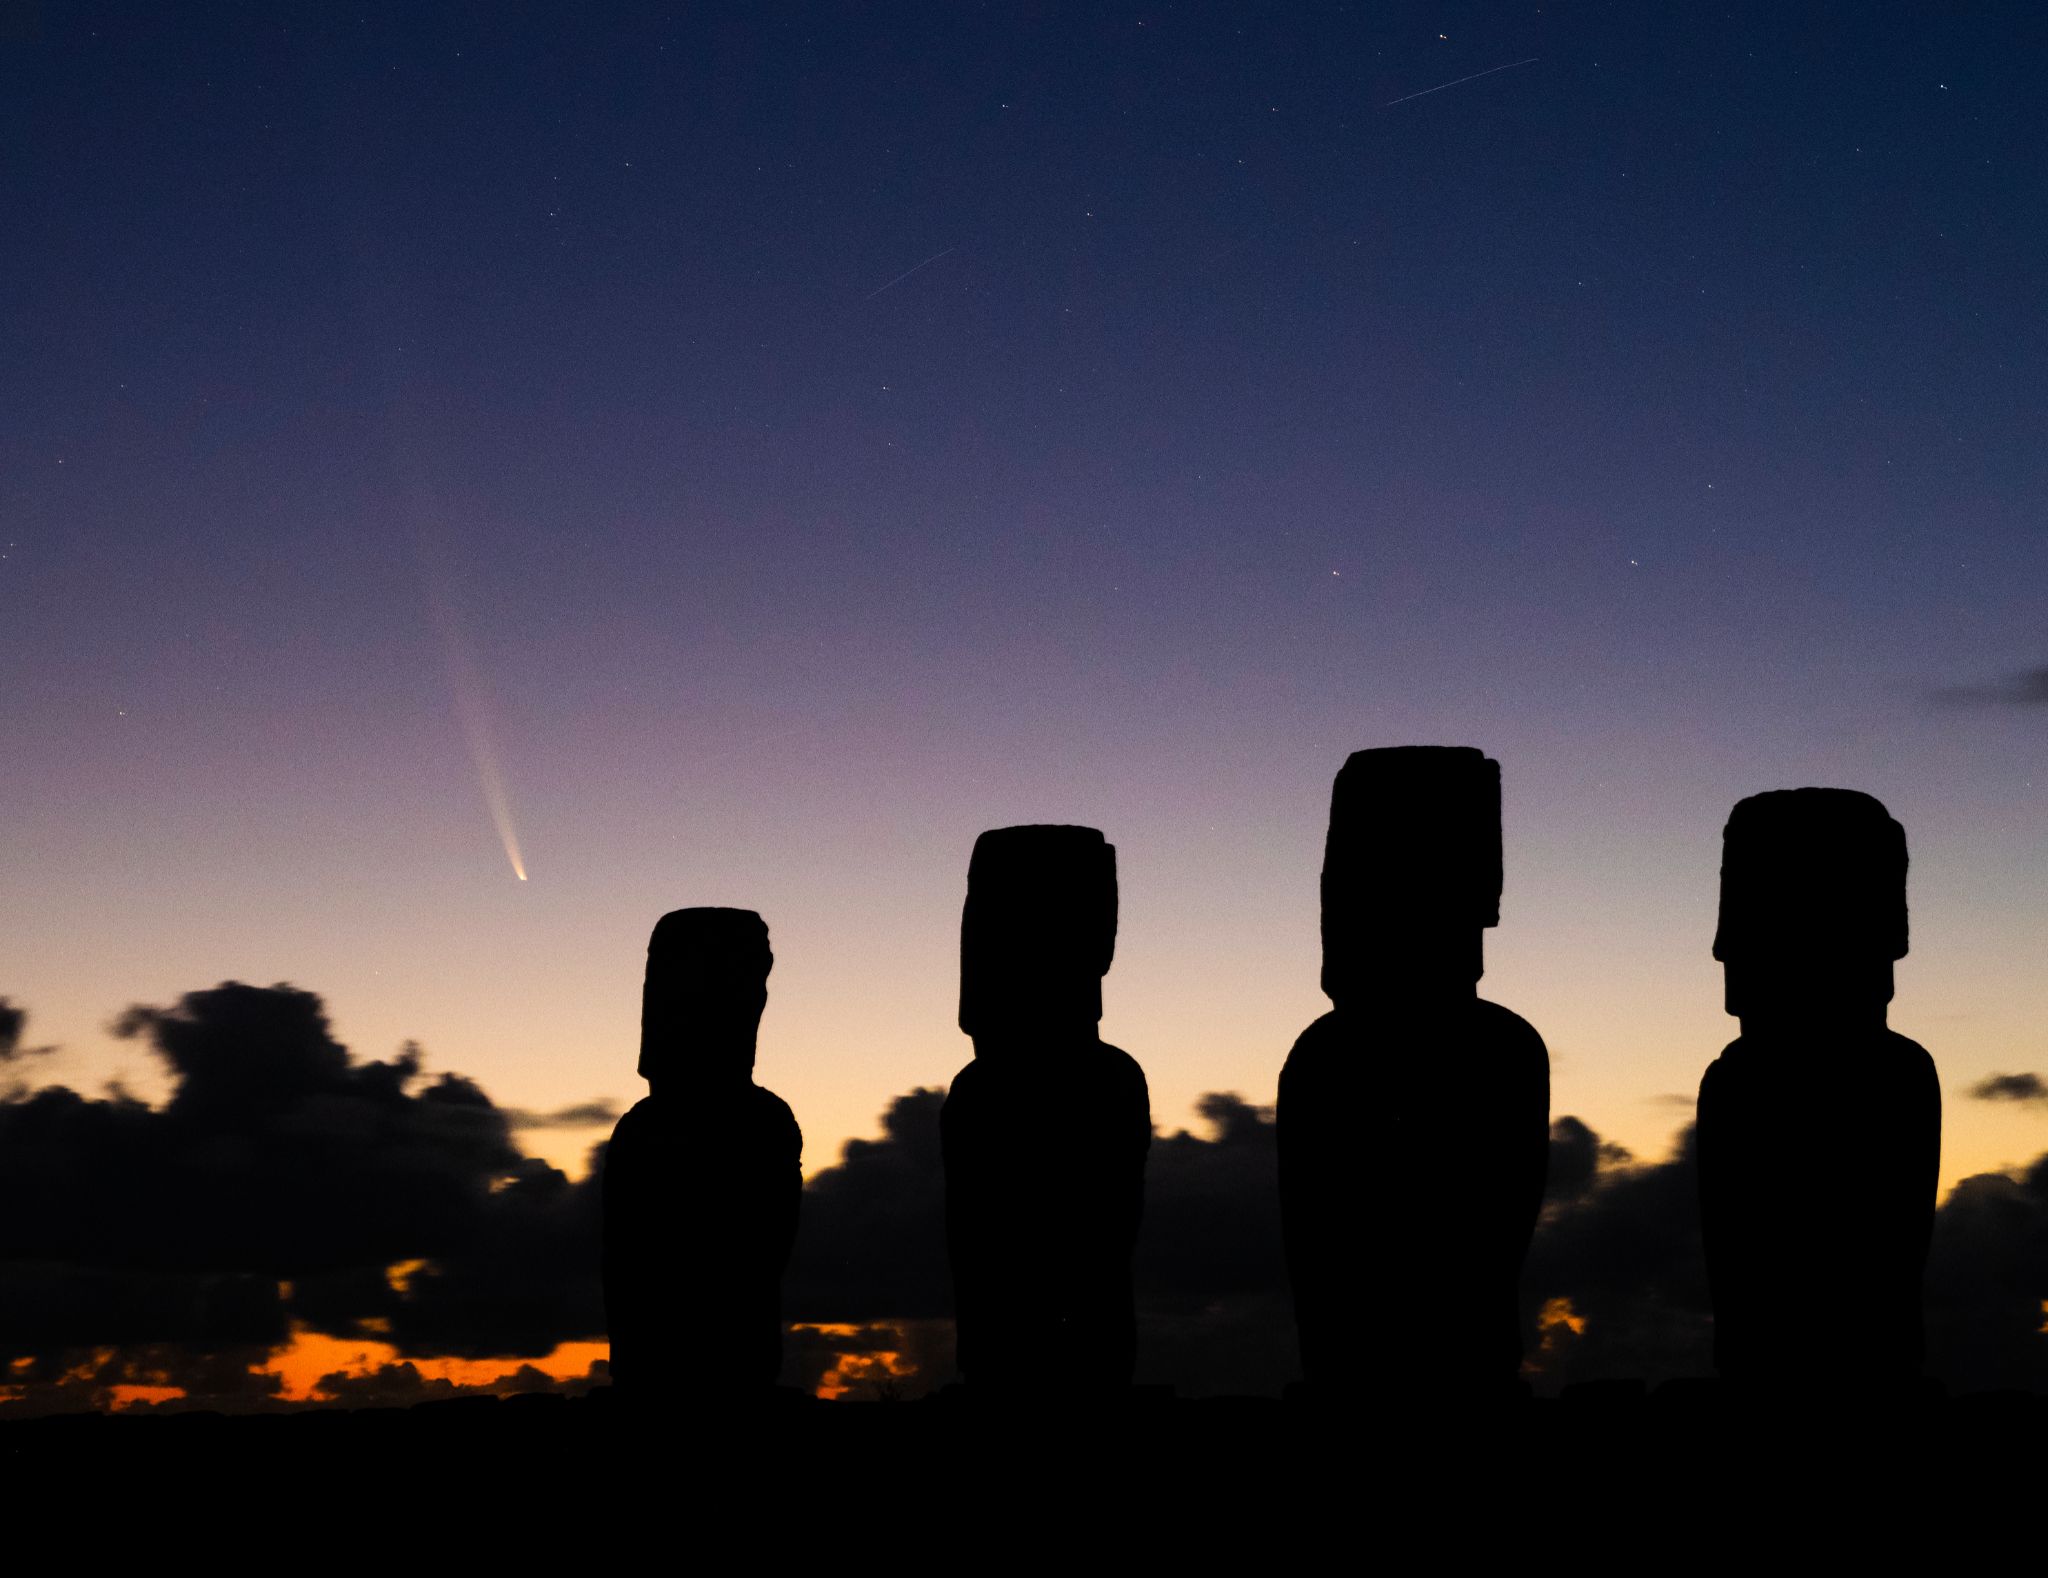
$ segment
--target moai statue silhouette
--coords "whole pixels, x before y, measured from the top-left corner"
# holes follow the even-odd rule
[[[973,1039],[974,1060],[954,1079],[942,1111],[947,1231],[955,1294],[959,1366],[972,1395],[1036,1400],[1103,1397],[1129,1386],[1136,1354],[1131,1263],[1142,1207],[1144,1165],[1151,1136],[1148,1090],[1141,1068],[1128,1054],[1100,1040],[1101,983],[1113,957],[1117,922],[1115,851],[1094,828],[1036,824],[985,831],[972,852],[961,934],[960,1028]]]
[[[1544,1192],[1548,1151],[1548,1055],[1539,1034],[1516,1014],[1478,997],[1485,929],[1497,925],[1502,878],[1499,765],[1472,747],[1401,747],[1358,751],[1335,780],[1322,876],[1322,988],[1334,1006],[1297,1040],[1281,1073],[1277,1119],[1284,1233],[1307,1391],[1325,1399],[1367,1390],[1397,1404],[1478,1403],[1521,1395],[1518,1279]]]
[[[781,1364],[780,1282],[795,1238],[801,1194],[801,1134],[787,1104],[753,1082],[757,1035],[773,961],[765,922],[750,910],[693,907],[663,915],[649,939],[638,1070],[651,1092],[618,1120],[603,1171],[603,1271],[613,1378],[620,1395],[638,1400],[733,1401],[770,1391]]]
[[[1905,832],[1877,799],[1848,789],[1804,788],[1759,794],[1736,803],[1723,833],[1719,921],[1712,953],[1724,966],[1724,1002],[1742,1032],[1707,1070],[1699,1093],[1697,1141],[1703,1238],[1714,1309],[1715,1362],[1726,1383],[1755,1394],[1892,1395],[1916,1382],[1923,1355],[1921,1281],[1932,1229],[1939,1160],[1941,1104],[1934,1062],[1921,1046],[1886,1027],[1896,962],[1908,949]]]

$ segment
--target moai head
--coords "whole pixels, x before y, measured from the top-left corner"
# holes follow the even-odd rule
[[[1875,1013],[1880,1022],[1893,992],[1893,963],[1908,953],[1907,850],[1903,828],[1876,798],[1853,790],[1802,788],[1762,793],[1737,802],[1724,829],[1719,918],[1712,955],[1724,964],[1724,999],[1727,1012],[1746,1020]]]
[[[1321,886],[1323,952],[1322,989],[1338,1007],[1401,996],[1468,992],[1483,972],[1483,930],[1497,925],[1503,878],[1499,764],[1474,747],[1409,746],[1358,751],[1349,757],[1335,780]]]
[[[1113,959],[1117,922],[1116,853],[1098,830],[1079,826],[1027,825],[986,831],[978,838],[971,858],[961,934],[960,1028],[978,1043],[1083,1032],[1091,1035],[1102,1014],[1101,981]]]
[[[751,1079],[759,1023],[767,998],[766,982],[773,963],[765,921],[751,910],[703,907],[672,911],[659,919],[650,938],[643,996],[641,1047],[638,1071],[658,1091],[665,1081],[683,1089],[695,1085],[722,1086]]]

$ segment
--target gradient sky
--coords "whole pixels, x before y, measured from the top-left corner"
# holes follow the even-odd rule
[[[37,1078],[161,1088],[141,1049],[105,1033],[114,1012],[229,978],[315,989],[359,1056],[413,1039],[514,1107],[632,1098],[641,951],[654,917],[686,903],[759,908],[777,949],[759,1076],[797,1109],[815,1169],[905,1088],[946,1082],[971,1050],[953,1025],[959,908],[975,833],[1018,820],[1093,823],[1118,846],[1124,908],[1103,1030],[1145,1065],[1162,1127],[1214,1088],[1269,1102],[1290,1041],[1318,1012],[1316,882],[1331,776],[1353,748],[1415,742],[1479,744],[1504,764],[1508,885],[1483,991],[1533,1020],[1555,1054],[1553,1110],[1658,1156],[1732,1024],[1710,955],[1720,824],[1742,794],[1813,782],[1876,792],[1909,832],[1914,936],[1892,1020],[1935,1052],[1949,1097],[1943,1182],[2048,1150],[2048,1120],[1962,1094],[1991,1071],[2048,1070],[2048,688],[2014,684],[2048,660],[2048,109],[2038,8],[1506,5],[1317,6],[1278,21],[1229,6],[757,7],[92,6],[52,3],[0,43],[0,991],[30,1010]],[[530,881],[516,879],[487,798],[493,759]],[[550,1131],[538,1149],[572,1165],[601,1131]],[[1456,1149],[1459,1076],[1447,1069],[1442,1127]]]

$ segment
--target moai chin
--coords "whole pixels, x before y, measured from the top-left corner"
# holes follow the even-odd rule
[[[1305,1380],[1311,1395],[1375,1394],[1399,1404],[1478,1403],[1521,1395],[1518,1279],[1544,1191],[1548,1145],[1548,1055],[1539,1034],[1516,1014],[1477,997],[1485,930],[1498,924],[1503,872],[1499,764],[1470,747],[1414,746],[1357,751],[1335,780],[1322,876],[1322,987],[1334,1006],[1296,1041],[1281,1075],[1278,1120],[1283,1219]]]
[[[1912,1386],[1923,1359],[1921,1280],[1931,1234],[1939,1163],[1940,1094],[1933,1062],[1925,1049],[1887,1027],[1896,961],[1908,953],[1907,850],[1903,828],[1874,797],[1848,789],[1806,788],[1763,793],[1737,802],[1724,830],[1719,919],[1712,953],[1724,966],[1724,1005],[1742,1031],[1705,1073],[1699,1096],[1697,1139],[1703,1241],[1713,1301],[1715,1364],[1728,1384],[1749,1395],[1870,1398]]]
[[[641,1402],[735,1401],[768,1393],[781,1363],[780,1283],[794,1240],[801,1194],[801,1134],[787,1104],[752,1081],[757,1035],[773,961],[765,922],[754,911],[694,907],[663,915],[650,937],[643,994],[639,1070],[651,1092],[619,1120],[607,1150],[603,1176],[603,1265],[613,1380],[621,1395]]]
[[[1112,961],[1117,927],[1116,853],[1095,828],[1037,825],[990,830],[978,838],[971,858],[961,932],[960,1028],[974,1040],[975,1058],[954,1080],[941,1113],[948,1242],[954,1282],[959,1366],[973,1394],[1014,1399],[1099,1398],[1129,1386],[1136,1355],[1131,1261],[1142,1205],[1144,1163],[1151,1136],[1148,1090],[1137,1062],[1099,1037],[1102,980]]]

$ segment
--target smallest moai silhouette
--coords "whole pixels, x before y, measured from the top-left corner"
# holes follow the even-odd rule
[[[1544,1191],[1548,1151],[1548,1056],[1540,1035],[1515,1013],[1478,997],[1485,929],[1497,925],[1503,873],[1499,765],[1474,748],[1413,746],[1357,751],[1335,779],[1322,878],[1323,989],[1334,1006],[1298,1038],[1281,1073],[1277,1119],[1284,1235],[1308,1393],[1328,1399],[1366,1392],[1405,1406],[1515,1398],[1522,1347],[1517,1285]]]
[[[767,1392],[778,1378],[782,1351],[780,1283],[795,1238],[801,1194],[801,1133],[787,1104],[752,1081],[757,1035],[773,961],[766,924],[754,911],[693,907],[663,915],[649,938],[639,1068],[651,1091],[615,1125],[603,1175],[603,1269],[613,1380],[621,1396],[638,1400],[729,1401]]]
[[[1877,799],[1848,789],[1806,788],[1753,795],[1734,806],[1724,832],[1719,921],[1712,954],[1724,965],[1725,1006],[1742,1031],[1706,1071],[1699,1094],[1697,1143],[1703,1240],[1714,1309],[1715,1363],[1726,1382],[1756,1392],[1884,1393],[1915,1381],[1923,1358],[1921,1283],[1932,1227],[1939,1162],[1940,1094],[1934,1063],[1923,1047],[1887,1028],[1895,962],[1908,951],[1906,835]]]
[[[974,1060],[954,1079],[942,1111],[947,1231],[955,1294],[959,1367],[973,1395],[1042,1400],[1106,1395],[1130,1384],[1136,1349],[1131,1263],[1142,1208],[1143,1170],[1151,1136],[1148,1092],[1141,1068],[1129,1055],[1100,1040],[1101,982],[1113,958],[1117,921],[1116,854],[1097,829],[1038,824],[991,830],[976,840],[961,931],[960,1028],[974,1040]]]

